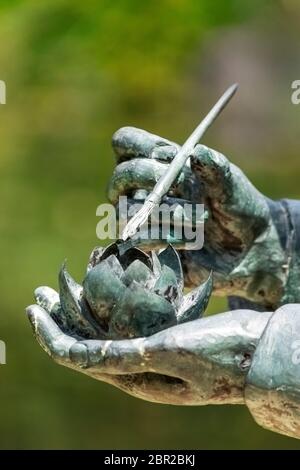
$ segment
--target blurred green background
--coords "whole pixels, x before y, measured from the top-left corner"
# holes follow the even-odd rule
[[[124,125],[136,125],[181,143],[219,95],[231,82],[240,81],[240,90],[234,101],[206,136],[205,143],[220,150],[245,171],[261,191],[272,197],[300,198],[300,152],[299,129],[300,108],[291,104],[291,82],[299,78],[300,6],[298,0],[156,0],[145,2],[134,0],[107,1],[86,0],[2,1],[0,8],[0,79],[7,83],[7,104],[0,107],[0,189],[1,291],[0,338],[7,343],[7,365],[0,367],[0,448],[174,448],[227,449],[300,448],[300,441],[283,437],[259,428],[245,408],[239,406],[199,407],[176,407],[152,404],[135,399],[111,387],[54,364],[43,352],[34,339],[24,312],[25,305],[32,304],[34,287],[45,284],[57,288],[57,274],[62,261],[67,258],[70,271],[79,282],[82,278],[90,251],[96,244],[96,206],[105,200],[105,189],[114,166],[110,143],[112,132]],[[210,312],[226,310],[226,300],[215,298],[211,303]]]

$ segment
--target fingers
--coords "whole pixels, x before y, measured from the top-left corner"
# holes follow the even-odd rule
[[[86,303],[82,298],[82,287],[74,281],[63,266],[59,274],[60,297],[56,291],[49,287],[45,286],[38,287],[34,293],[37,304],[45,310],[62,330],[62,331],[80,339],[84,338],[88,339],[105,337],[105,332],[97,324],[93,318]]]
[[[167,247],[166,245],[171,244],[178,249],[185,249],[192,244],[200,243],[201,233],[203,233],[204,222],[207,217],[207,212],[204,211],[203,206],[197,205],[183,199],[165,196],[159,207],[155,208],[151,215],[150,220],[151,224],[143,224],[133,238],[134,244],[146,251],[155,249],[156,250]],[[143,202],[131,198],[127,198],[125,206],[123,203],[116,205],[116,211],[119,232],[121,234],[127,222],[129,217],[133,216],[142,206]]]
[[[179,148],[178,145],[168,140],[150,133],[144,130],[133,127],[124,127],[115,132],[112,139],[112,145],[118,160],[116,161],[121,162],[133,158],[150,158],[170,161],[176,154]]]
[[[156,165],[139,164],[136,159],[152,159],[167,163],[172,160],[180,148],[180,146],[168,140],[150,133],[144,130],[132,127],[123,127],[114,134],[112,140],[113,147],[118,158],[118,162],[123,162],[130,159],[135,159],[131,166],[119,166],[119,172],[127,171],[131,174],[136,165],[138,171],[134,174],[136,181],[140,170],[143,174],[147,171],[151,172],[155,171]],[[201,178],[211,194],[223,193],[224,185],[225,180],[229,190],[231,175],[230,164],[226,157],[214,150],[202,145],[197,145],[192,158],[193,168],[196,173],[201,175]],[[158,178],[153,178],[148,189],[152,189]],[[164,167],[157,166],[157,172],[162,171]],[[136,189],[144,186],[136,186],[131,189]],[[150,179],[146,177],[146,182]]]
[[[184,296],[182,300],[181,305],[177,314],[177,320],[179,324],[197,319],[201,317],[206,309],[208,303],[213,289],[212,272],[211,272],[207,280],[201,285]]]
[[[126,374],[149,372],[149,369],[153,370],[149,354],[145,346],[145,338],[141,338],[132,340],[112,341],[93,340],[79,341],[63,333],[50,316],[43,308],[37,305],[31,305],[26,310],[29,319],[35,336],[43,350],[56,362],[67,367],[87,374],[97,379],[116,385],[121,385],[122,381],[115,380],[113,376],[119,377]],[[159,358],[157,368],[160,372],[160,360]]]
[[[45,309],[37,305],[32,305],[27,307],[26,312],[32,327],[35,337],[44,351],[56,362],[65,366],[82,372],[82,369],[88,368],[90,363],[88,349],[84,342],[77,341],[77,339],[65,334],[50,316]],[[97,349],[99,353],[98,364],[100,364],[102,356],[101,352],[106,343],[105,341],[98,340],[100,341],[92,341],[92,343],[97,343]],[[104,377],[98,372],[95,377],[104,381]],[[93,370],[90,375],[93,375]]]
[[[64,332],[68,329],[67,324],[67,319],[62,310],[60,302],[59,294],[53,289],[47,286],[42,286],[35,289],[34,293],[35,299],[38,305],[47,311],[51,317],[59,326]]]
[[[251,183],[241,170],[229,162],[225,156],[202,145],[197,145],[191,158],[191,167],[203,185],[205,203],[212,215],[206,225],[206,236],[215,251],[221,253],[225,248],[228,254],[244,251],[267,227],[270,219],[270,212],[265,198]]]
[[[194,152],[191,158],[191,168],[201,180],[204,186],[206,194],[211,197],[222,200],[231,193],[232,185],[232,174],[229,162],[225,156],[218,152],[203,145],[200,144],[195,147]]]
[[[71,346],[75,344],[77,340],[63,333],[47,312],[41,307],[37,305],[31,305],[26,310],[29,319],[35,335],[40,345],[44,350],[49,355],[56,361],[67,365],[69,362],[69,351]]]
[[[119,164],[114,171],[108,189],[108,199],[115,205],[118,201],[119,196],[124,195],[130,195],[135,190],[141,189],[151,190],[166,169],[166,165],[160,162],[143,160],[139,158]]]
[[[223,253],[225,248],[229,253],[237,254],[245,250],[267,227],[270,217],[269,209],[263,195],[259,193],[242,172],[223,155],[202,145],[197,145],[191,157],[191,167],[192,173],[187,165],[169,194],[199,202],[204,200],[212,216],[211,220],[207,223],[206,238],[209,243],[214,238],[211,245],[212,249]],[[113,145],[121,163],[115,171],[109,189],[109,197],[112,202],[116,203],[120,195],[132,195],[136,190],[143,189],[150,192],[158,180],[166,170],[166,163],[172,159],[180,147],[173,143],[142,130],[127,127],[117,131],[113,138]]]
[[[60,307],[60,303],[59,294],[53,289],[47,286],[42,286],[35,289],[34,295],[37,303],[37,304],[43,308],[52,316],[52,314],[57,314],[58,311],[59,313]]]
[[[83,368],[91,368],[91,374],[97,370],[98,372],[117,373],[127,373],[133,369],[138,372],[143,369],[140,365],[141,357],[141,340],[129,341],[106,341],[96,340],[78,341],[70,336],[63,333],[47,312],[41,307],[37,305],[31,305],[25,310],[29,319],[34,333],[40,345],[43,349],[52,359],[61,364],[79,370]]]
[[[135,159],[119,164],[116,168],[111,179],[108,190],[108,199],[115,205],[118,201],[119,196],[126,195],[130,195],[136,190],[143,189],[149,191],[151,191],[161,176],[166,172],[167,166],[166,164],[155,160],[151,160],[136,158]],[[191,183],[193,180],[193,176],[191,170],[187,167],[185,167],[176,180],[171,188],[173,195],[187,199],[190,199],[191,193]]]
[[[218,152],[203,145],[197,145],[194,150],[194,154],[191,157],[191,167],[203,184],[205,197],[215,201],[215,205],[222,204],[234,212],[243,214],[245,217],[249,214],[253,215],[253,204],[257,205],[256,212],[257,217],[266,215],[267,210],[267,206],[261,193],[255,188],[242,171],[228,160],[225,156]]]

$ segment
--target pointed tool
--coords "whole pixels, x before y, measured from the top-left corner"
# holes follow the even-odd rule
[[[234,84],[228,88],[226,92],[221,97],[197,127],[186,141],[168,167],[168,168],[155,185],[153,190],[147,197],[141,209],[133,216],[125,227],[122,234],[122,240],[125,241],[135,235],[141,225],[145,223],[153,210],[160,202],[163,196],[167,193],[188,159],[191,155],[196,144],[198,144],[206,131],[211,125],[229,102],[235,93],[238,87],[238,84]]]

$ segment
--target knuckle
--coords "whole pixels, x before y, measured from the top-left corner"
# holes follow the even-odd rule
[[[230,166],[230,164],[227,158],[222,154],[217,151],[203,145],[198,144],[195,148],[194,154],[191,158],[192,162],[192,167],[199,170],[207,168],[207,169],[221,173],[228,173]]]
[[[120,177],[124,177],[125,174],[127,174],[129,168],[132,163],[132,161],[126,162],[128,161],[120,163],[119,163],[113,171],[112,180],[117,181]]]
[[[152,151],[149,158],[154,159],[159,161],[170,162],[175,157],[177,152],[178,152],[179,147],[177,147],[174,145],[157,145]]]

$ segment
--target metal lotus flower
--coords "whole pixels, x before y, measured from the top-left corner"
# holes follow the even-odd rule
[[[105,248],[96,248],[92,253],[88,266],[87,273],[83,281],[83,286],[76,283],[68,273],[64,264],[59,274],[59,294],[48,287],[39,287],[35,292],[36,301],[48,311],[52,317],[65,332],[79,338],[97,339],[95,338],[120,339],[147,336],[177,324],[197,319],[204,313],[212,290],[212,276],[208,278],[206,282],[186,295],[183,295],[184,282],[180,259],[176,251],[170,246],[157,255],[153,252],[149,255],[136,248],[125,249],[120,245],[115,243]]]

